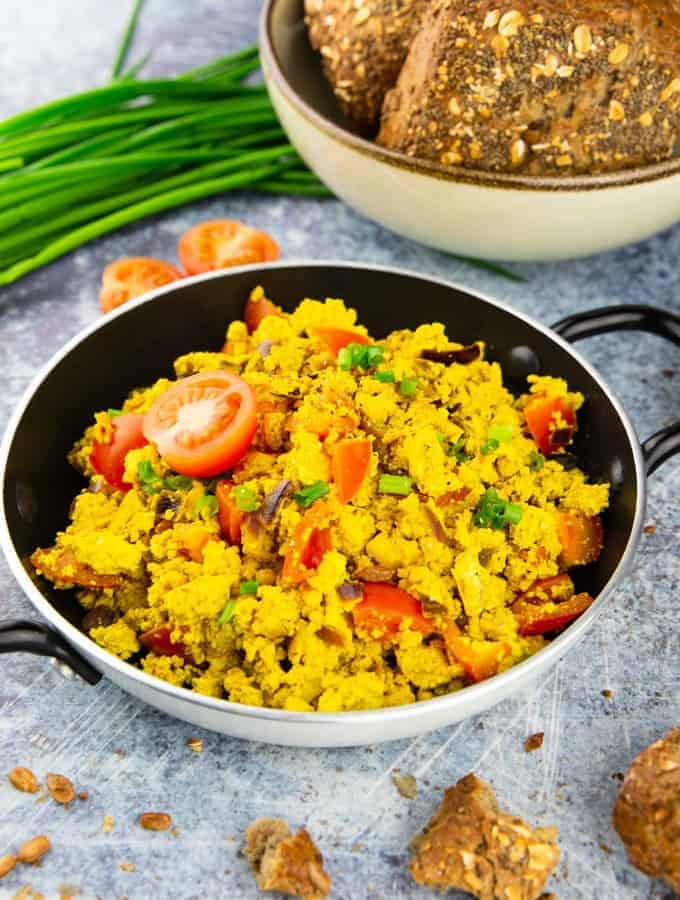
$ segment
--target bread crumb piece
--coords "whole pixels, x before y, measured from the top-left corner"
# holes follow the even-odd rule
[[[532,829],[522,819],[500,811],[492,788],[471,772],[446,791],[442,803],[423,831],[412,840],[413,854],[409,869],[416,883],[440,890],[456,888],[469,892],[481,900],[496,900],[500,898],[516,898],[520,900],[537,900],[559,859],[559,849],[556,843],[557,829],[551,827]]]
[[[609,689],[602,689],[601,694],[605,699],[609,700],[613,700],[614,696],[613,692]]]
[[[644,533],[650,535],[655,533],[658,527],[654,524],[647,524],[649,525],[645,525],[643,529]]]
[[[123,862],[119,864],[119,868],[123,871],[128,872],[135,872],[135,864],[127,862]]]
[[[542,747],[544,738],[544,732],[537,732],[527,737],[524,743],[524,749],[526,753],[536,751]]]
[[[403,797],[410,800],[415,799],[417,792],[417,782],[415,776],[407,773],[403,774],[395,772],[392,773],[392,780],[399,794]]]
[[[112,816],[107,814],[104,817],[102,825],[102,831],[105,833],[110,833],[114,826],[114,820]]]
[[[323,857],[316,847],[306,829],[302,828],[293,836],[284,820],[268,818],[260,818],[247,827],[246,842],[243,852],[254,871],[258,887],[263,891],[277,891],[309,900],[323,900],[327,895],[332,882],[323,867]]]
[[[199,738],[189,738],[186,743],[186,746],[195,753],[200,754],[203,750],[203,740]]]

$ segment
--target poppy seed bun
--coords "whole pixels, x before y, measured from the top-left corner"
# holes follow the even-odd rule
[[[395,83],[422,14],[431,0],[305,0],[305,19],[311,44],[322,56],[324,71],[344,112],[361,131],[375,131],[385,94]]]
[[[457,0],[433,0],[421,23],[395,87],[386,96],[378,142],[384,146],[447,166],[462,166],[490,171],[550,175],[606,172],[660,161],[672,157],[680,128],[680,0],[518,0],[504,5],[488,0],[473,4]]]

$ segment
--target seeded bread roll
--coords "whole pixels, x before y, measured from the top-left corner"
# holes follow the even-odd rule
[[[395,88],[386,95],[378,141],[383,146],[448,166],[461,166],[492,171],[551,175],[607,172],[671,158],[680,130],[680,0],[520,0],[504,5],[488,0],[472,4],[459,0],[433,0],[413,41]]]
[[[680,894],[680,727],[675,727],[663,738],[645,749],[635,758],[623,782],[613,813],[613,824],[625,844],[629,859],[637,868],[651,876],[664,879],[671,888]]]
[[[312,46],[321,52],[325,73],[344,112],[362,132],[375,131],[385,93],[394,85],[421,17],[430,0],[305,0],[306,22]]]

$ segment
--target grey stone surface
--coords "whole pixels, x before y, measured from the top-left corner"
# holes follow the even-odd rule
[[[54,847],[40,868],[21,867],[0,884],[0,897],[10,897],[27,883],[51,899],[74,885],[85,898],[252,898],[257,894],[239,849],[244,826],[258,815],[281,815],[297,826],[306,822],[324,853],[336,898],[425,898],[431,894],[413,886],[405,870],[410,835],[428,819],[444,788],[471,769],[494,783],[503,804],[535,823],[560,825],[562,858],[551,886],[562,900],[662,900],[669,892],[630,867],[609,821],[620,774],[638,751],[679,721],[678,646],[680,551],[679,460],[668,462],[651,480],[647,519],[657,530],[643,537],[634,570],[583,642],[541,683],[478,717],[415,740],[351,750],[294,750],[243,743],[193,728],[142,705],[108,682],[89,688],[41,658],[19,655],[0,657],[0,774],[21,763],[43,778],[47,771],[66,773],[90,798],[64,809],[17,792],[0,777],[0,855],[36,833],[50,834]],[[528,282],[516,285],[394,236],[333,201],[265,198],[241,194],[199,203],[113,234],[0,292],[0,427],[4,424],[32,374],[71,336],[98,316],[98,277],[106,261],[133,252],[172,258],[179,234],[201,218],[229,215],[275,232],[286,257],[337,258],[396,264],[452,279],[500,298],[548,323],[570,312],[615,302],[654,302],[680,312],[680,227],[617,253],[562,264],[513,266]],[[0,116],[105,80],[129,3],[86,0],[0,1]],[[148,0],[132,55],[154,48],[150,72],[170,72],[205,61],[256,38],[257,0]],[[617,392],[643,437],[679,417],[680,352],[655,338],[631,335],[592,339],[582,349]],[[36,616],[2,561],[0,565],[0,618]],[[139,812],[156,809],[172,813],[178,835],[145,833],[135,824]],[[389,775],[395,767],[418,776],[418,797],[412,802],[399,797]],[[523,739],[535,731],[546,732],[542,750],[524,754]],[[200,756],[185,747],[189,737],[202,737],[205,749]],[[116,821],[109,834],[101,830],[105,814]],[[135,864],[133,873],[119,869],[123,861]]]

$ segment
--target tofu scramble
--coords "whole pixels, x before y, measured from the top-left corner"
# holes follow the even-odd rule
[[[526,393],[515,397],[504,387],[500,365],[486,360],[482,341],[464,347],[447,336],[443,324],[426,324],[374,341],[341,299],[303,300],[291,314],[284,313],[257,288],[247,301],[243,320],[229,323],[222,352],[191,352],[175,360],[175,377],[132,391],[119,409],[100,411],[68,457],[89,482],[73,501],[69,524],[51,548],[35,550],[33,567],[59,588],[74,588],[85,612],[82,627],[103,649],[174,685],[238,703],[297,711],[336,711],[372,709],[430,699],[492,676],[533,655],[591,604],[592,598],[576,591],[568,569],[594,561],[602,547],[601,511],[608,505],[608,484],[590,484],[568,452],[584,398],[559,378],[529,375]]]

